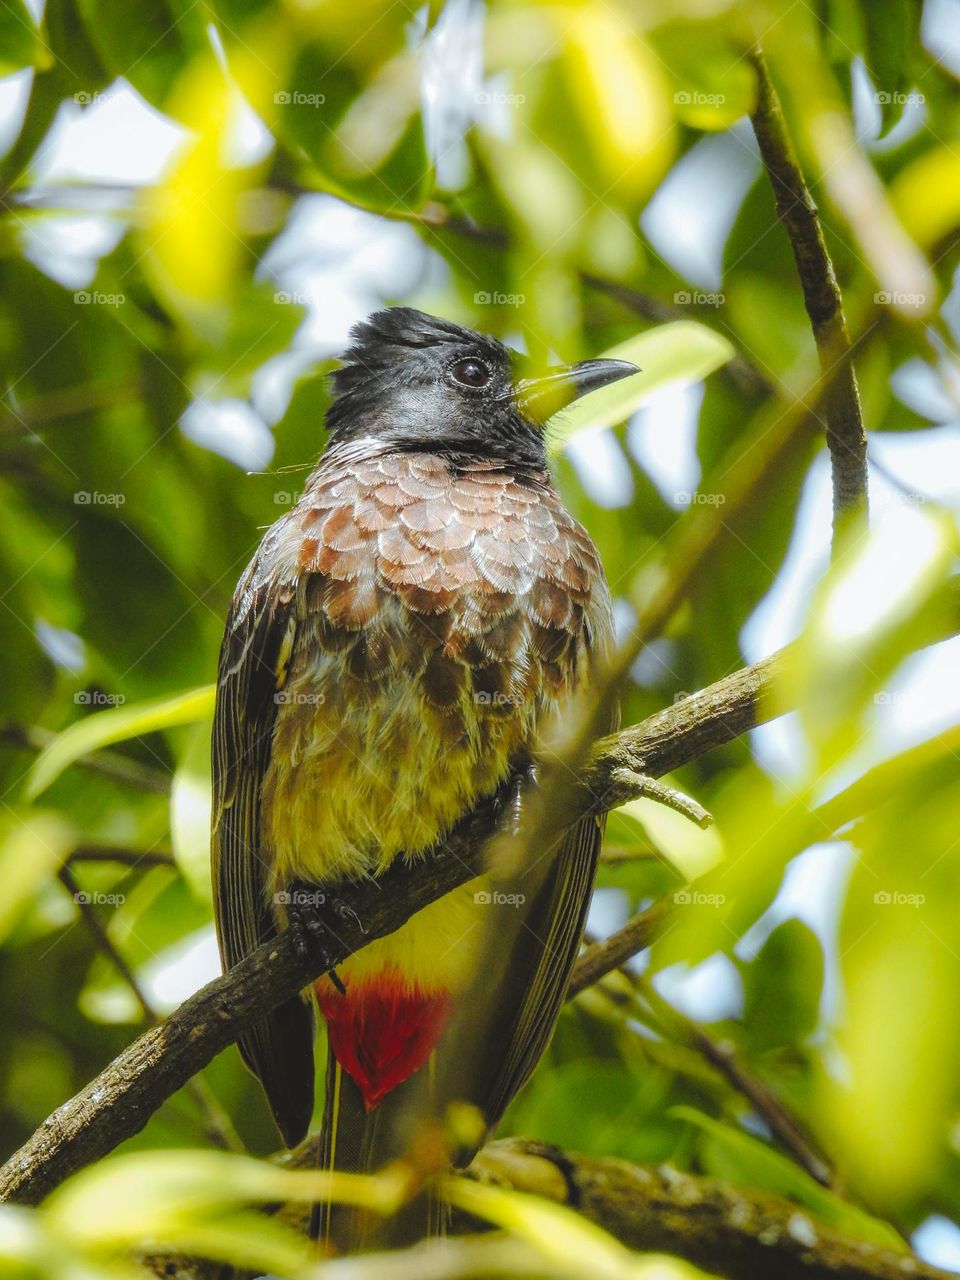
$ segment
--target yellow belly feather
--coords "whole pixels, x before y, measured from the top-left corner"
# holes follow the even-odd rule
[[[337,655],[325,655],[306,670],[292,673],[280,702],[269,768],[264,781],[262,836],[272,870],[267,892],[274,896],[298,878],[330,886],[382,872],[399,854],[411,859],[431,848],[442,833],[509,777],[511,759],[533,735],[534,703],[492,712],[486,707],[471,708],[463,738],[453,746],[439,719],[445,714],[425,706],[414,683],[394,678],[356,698]],[[468,980],[480,939],[485,881],[479,877],[418,913],[395,933],[373,942],[344,963],[341,974],[348,983],[392,969],[422,987],[461,990]]]

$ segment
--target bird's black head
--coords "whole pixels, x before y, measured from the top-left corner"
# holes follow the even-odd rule
[[[549,415],[586,392],[637,372],[636,367],[623,361],[595,360],[551,371],[543,378],[521,379],[517,355],[495,339],[407,307],[382,309],[354,327],[342,367],[333,374],[334,399],[326,417],[332,446],[366,439],[394,450],[453,453],[537,466],[545,465],[543,425]]]

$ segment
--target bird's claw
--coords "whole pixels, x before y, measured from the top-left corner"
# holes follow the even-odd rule
[[[305,962],[311,958],[319,962],[339,992],[345,994],[345,988],[335,968],[335,960],[328,947],[327,940],[331,931],[324,916],[329,913],[341,920],[351,920],[362,933],[366,932],[354,908],[345,900],[338,898],[331,899],[316,885],[299,880],[294,882],[283,898],[286,912],[287,926],[298,961]]]
[[[332,900],[331,906],[336,916],[342,920],[351,920],[362,934],[367,932],[355,910],[347,901],[338,898]]]
[[[292,883],[288,891],[282,896],[287,922],[287,930],[290,935],[298,961],[306,961],[310,956],[322,960],[327,958],[326,938],[328,931],[320,911],[326,903],[326,894],[315,885],[299,880]]]
[[[538,779],[538,768],[535,763],[531,762],[515,773],[511,781],[505,827],[508,835],[514,839],[520,836],[522,822],[524,798],[527,788],[536,786]]]

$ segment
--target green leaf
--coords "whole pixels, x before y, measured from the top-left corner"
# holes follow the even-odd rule
[[[944,1169],[955,1161],[952,1127],[960,1068],[960,1025],[955,1014],[960,965],[956,944],[957,893],[960,852],[956,836],[960,789],[955,728],[880,766],[874,780],[851,788],[852,810],[864,809],[854,835],[859,852],[848,883],[836,946],[841,968],[843,1021],[835,1029],[835,1052],[843,1070],[820,1070],[814,1111],[852,1185],[871,1203],[900,1215],[943,1187]]]
[[[680,20],[668,20],[654,27],[649,37],[672,82],[674,110],[682,123],[692,128],[713,131],[730,128],[737,120],[751,111],[755,95],[755,83],[751,64],[741,56],[733,30],[719,29],[716,23],[690,21],[688,13]]]
[[[211,684],[178,696],[127,706],[119,706],[95,713],[68,727],[38,757],[28,775],[27,791],[34,798],[48,787],[63,771],[81,757],[109,745],[180,725],[196,723],[212,716],[216,689]]]
[[[383,1213],[396,1209],[406,1181],[401,1171],[376,1176],[288,1170],[245,1156],[202,1150],[168,1150],[117,1157],[97,1164],[72,1177],[47,1199],[45,1207],[51,1221],[77,1242],[109,1247],[141,1244],[144,1239],[167,1239],[205,1224],[215,1212],[247,1203],[295,1201],[307,1202],[329,1194],[339,1201],[363,1206]]]
[[[510,1119],[512,1132],[537,1134],[538,1139],[590,1155],[615,1156],[640,1162],[663,1157],[663,1111],[672,1085],[670,1073],[654,1069],[646,1058],[637,1066],[604,1058],[595,1052],[592,1056],[580,1056],[537,1072],[514,1106]]]
[[[194,55],[210,48],[201,9],[184,0],[130,0],[121,11],[108,0],[77,0],[91,40],[104,64],[118,77],[124,77],[150,102],[159,107],[167,107],[171,90]]]
[[[470,1214],[484,1219],[526,1240],[540,1251],[546,1259],[551,1259],[568,1269],[578,1263],[581,1274],[618,1280],[642,1280],[647,1270],[619,1241],[566,1207],[537,1197],[457,1178],[447,1178],[444,1184],[444,1192],[453,1204]],[[697,1274],[683,1264],[657,1260],[655,1274],[665,1280],[685,1280]]]
[[[934,245],[960,223],[960,157],[952,146],[945,145],[924,151],[897,175],[890,187],[891,201],[906,229],[918,243],[927,246]]]
[[[212,895],[209,858],[211,817],[210,730],[205,723],[192,734],[189,747],[179,764],[171,787],[171,834],[174,856],[181,871],[194,893],[203,901],[210,902]]]
[[[548,445],[551,452],[558,452],[573,434],[591,428],[614,425],[628,418],[659,389],[668,384],[699,382],[733,357],[734,349],[726,338],[698,322],[682,320],[670,323],[644,332],[603,353],[603,357],[633,361],[641,369],[638,374],[585,396],[550,419],[548,426]]]
[[[40,38],[23,0],[5,0],[0,6],[0,75],[6,75],[27,66],[38,64],[49,65],[50,56]]]
[[[55,815],[43,813],[22,820],[13,814],[9,828],[0,846],[0,883],[4,886],[0,898],[0,940],[16,926],[35,900],[41,884],[58,869],[76,842],[68,825]]]
[[[724,859],[725,852],[722,838],[715,825],[702,830],[687,818],[653,799],[639,798],[626,803],[616,812],[627,815],[640,823],[658,849],[687,881],[692,881],[712,870]]]
[[[832,765],[860,747],[876,706],[890,700],[884,684],[917,646],[917,636],[937,618],[946,623],[943,583],[957,553],[957,532],[952,522],[936,509],[922,510],[906,505],[894,511],[868,535],[849,544],[818,587],[809,618],[800,639],[790,651],[780,686],[790,705],[798,707],[800,723],[821,767]],[[910,545],[909,560],[901,560],[900,547]]]
[[[903,1253],[905,1245],[901,1237],[888,1225],[844,1201],[823,1187],[791,1160],[740,1129],[735,1129],[688,1106],[671,1107],[670,1114],[687,1121],[704,1132],[710,1140],[705,1152],[710,1173],[725,1180],[774,1192],[807,1207],[825,1223]]]
[[[903,91],[908,82],[907,75],[910,56],[916,46],[923,6],[915,0],[860,0],[866,45],[865,61],[877,88],[877,96],[881,109],[884,134],[898,122],[903,112],[904,100]]]
[[[741,969],[744,991],[744,1020],[751,1048],[759,1052],[775,1047],[799,1045],[817,1027],[824,972],[823,951],[817,935],[800,919],[790,919],[777,926],[771,933],[755,958]]]

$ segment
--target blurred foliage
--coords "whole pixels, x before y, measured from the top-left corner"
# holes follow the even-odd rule
[[[598,542],[626,629],[637,572],[664,565],[664,537],[690,506],[710,503],[721,521],[727,470],[816,376],[815,353],[790,251],[744,125],[755,87],[746,49],[761,31],[790,132],[819,204],[852,331],[868,429],[935,438],[958,409],[956,249],[960,230],[959,94],[914,0],[834,0],[815,6],[721,0],[449,3],[413,10],[381,0],[48,1],[43,12],[11,0],[0,6],[0,74],[29,76],[25,108],[0,160],[0,359],[5,389],[0,407],[0,624],[5,661],[0,832],[0,1121],[5,1155],[118,1051],[144,1022],[139,1001],[86,926],[58,872],[66,861],[109,938],[161,1013],[213,967],[207,865],[209,694],[227,601],[262,528],[291,502],[322,445],[326,362],[338,344],[320,338],[339,266],[364,305],[407,300],[523,344],[532,357],[630,353],[646,375],[586,401],[552,433],[560,489]],[[794,773],[772,777],[745,739],[710,754],[676,779],[716,814],[707,833],[642,800],[610,820],[600,899],[622,916],[666,895],[674,910],[646,965],[665,991],[701,961],[722,977],[700,1028],[734,1053],[742,1071],[778,1096],[835,1169],[843,1197],[816,1184],[697,1041],[694,1023],[670,1016],[635,983],[613,977],[566,1008],[551,1049],[503,1126],[584,1151],[674,1164],[784,1194],[856,1236],[888,1240],[936,1212],[960,1219],[960,973],[954,940],[960,900],[958,733],[948,728],[905,755],[890,727],[920,640],[944,625],[942,585],[957,561],[956,516],[904,490],[868,543],[843,546],[811,598],[779,696],[793,706]],[[0,1219],[0,1268],[46,1275],[132,1275],[128,1249],[157,1240],[289,1275],[304,1264],[297,1239],[249,1219],[248,1202],[299,1194],[263,1164],[172,1150],[212,1144],[202,1098],[180,1093],[116,1157],[81,1175],[38,1212],[7,1208]],[[781,577],[813,452],[799,449],[722,544],[689,603],[638,663],[622,706],[628,724],[743,664],[742,629]],[[122,85],[181,131],[160,180],[149,187],[46,178],[51,142],[107,108]],[[707,378],[694,440],[705,488],[681,493],[647,470],[623,419],[664,388]],[[712,205],[734,156],[749,175],[730,204],[719,280],[683,273],[652,231],[648,210],[687,173],[687,208]],[[472,1206],[555,1261],[555,1239],[614,1274],[642,1274],[614,1241],[503,1196]],[[259,1091],[231,1049],[203,1077],[256,1156],[277,1146]],[[832,860],[816,928],[778,904],[784,882],[809,850]],[[296,228],[337,208],[359,220],[359,242],[315,248]],[[617,464],[613,497],[590,481],[584,452],[563,447],[575,430]],[[64,248],[78,221],[95,219],[105,238],[80,277]],[[246,475],[237,460],[253,421],[270,469]],[[384,226],[401,235],[405,272],[377,265]],[[902,392],[905,369],[935,390],[939,409]],[[192,427],[198,412],[227,423],[215,438]],[[267,373],[285,389],[265,396]]]

